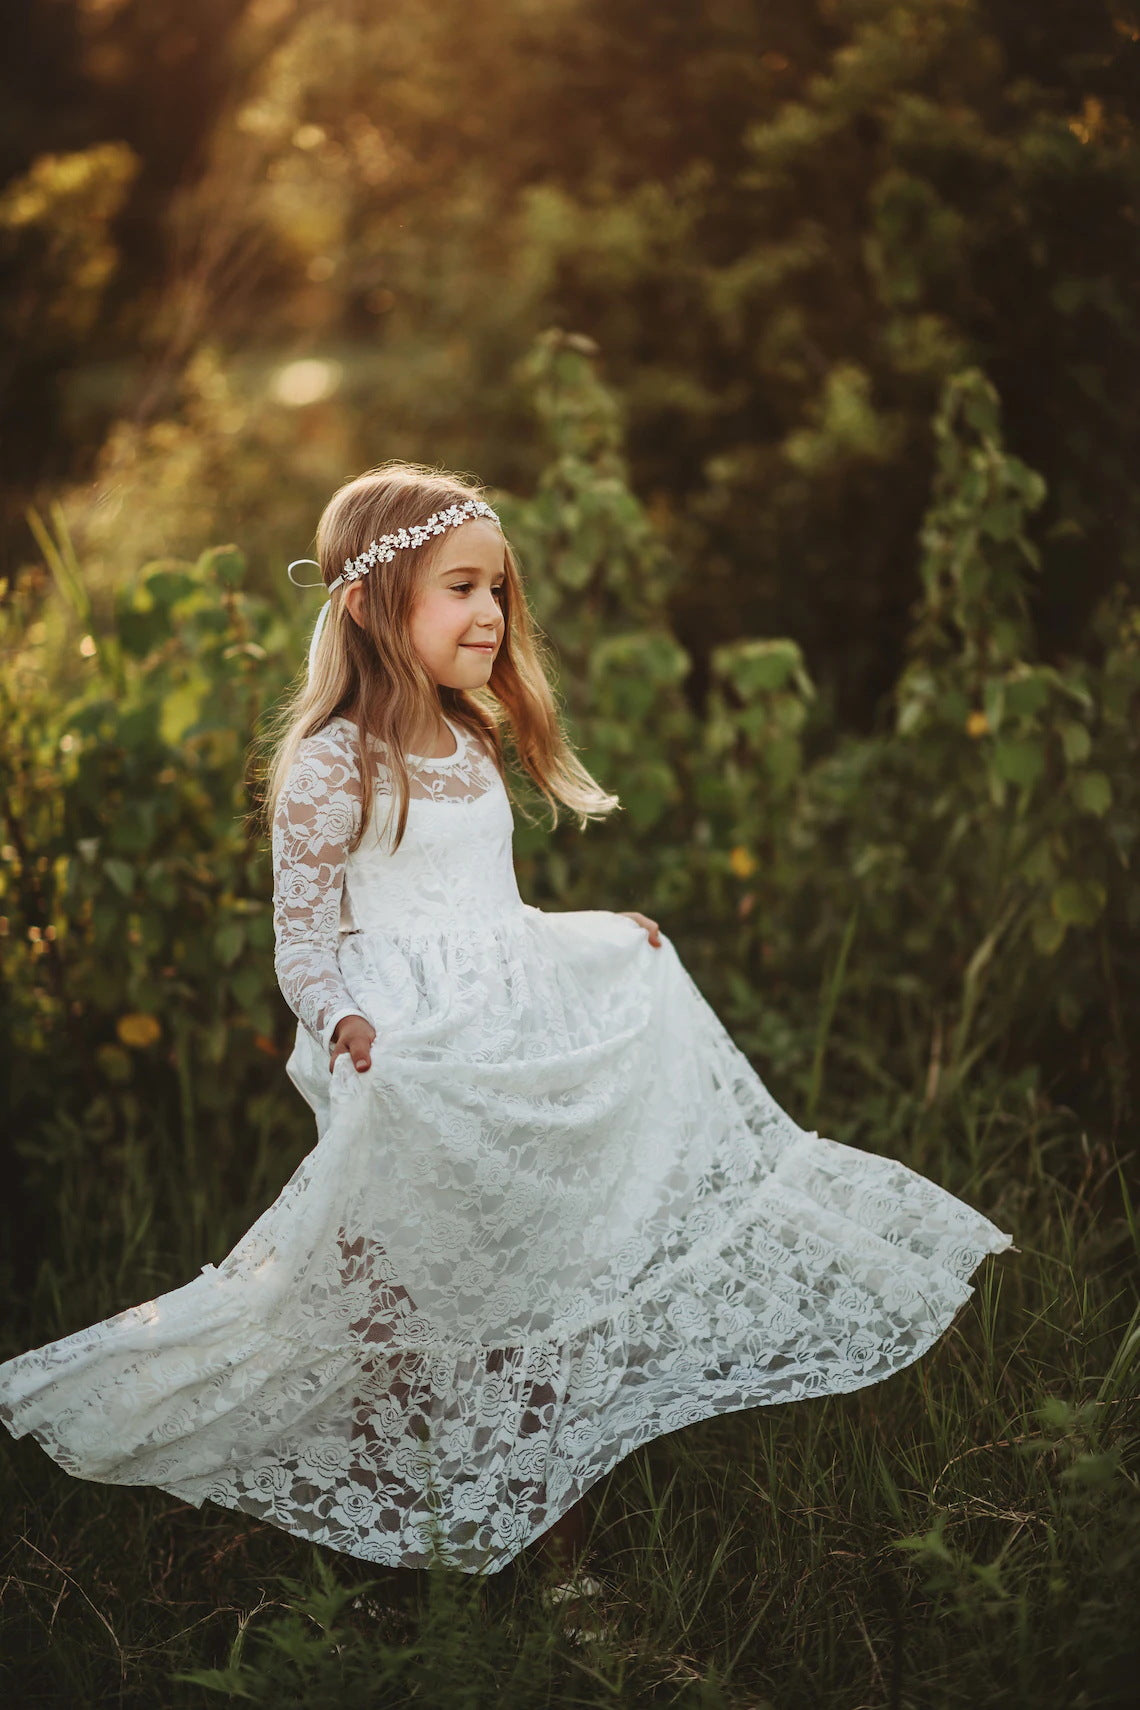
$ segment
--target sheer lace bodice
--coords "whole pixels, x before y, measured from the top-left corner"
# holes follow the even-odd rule
[[[337,717],[303,741],[275,810],[273,834],[275,969],[284,998],[307,1030],[327,1049],[340,1018],[357,1012],[337,958],[345,934],[460,931],[485,925],[523,907],[512,862],[513,817],[505,786],[493,758],[465,728],[446,720],[458,743],[453,755],[437,758],[407,755],[411,772],[408,820],[400,847],[392,852],[395,796],[382,745],[370,736],[375,792],[372,825],[351,855],[345,853],[362,820],[362,785],[356,753],[358,731],[348,718]]]

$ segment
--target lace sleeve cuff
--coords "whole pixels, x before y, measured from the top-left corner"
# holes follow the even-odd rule
[[[333,1034],[339,1021],[348,1015],[361,1015],[362,1012],[358,1004],[351,1007],[344,1007],[335,1012],[325,1024],[321,1038],[321,1042],[326,1055],[331,1051]]]

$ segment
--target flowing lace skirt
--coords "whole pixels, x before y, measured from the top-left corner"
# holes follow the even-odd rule
[[[421,1567],[438,1560],[470,1573],[499,1571],[623,1457],[651,1438],[714,1414],[849,1391],[881,1381],[923,1355],[973,1292],[969,1279],[985,1255],[1011,1248],[1012,1239],[976,1210],[901,1163],[803,1131],[777,1105],[689,976],[665,933],[658,949],[634,921],[603,911],[551,914],[526,906],[476,929],[353,934],[341,943],[341,971],[378,1033],[364,1074],[342,1055],[330,1077],[326,1056],[302,1028],[287,1071],[316,1111],[319,1140],[278,1197],[225,1259],[174,1291],[0,1365],[0,1417],[16,1437],[30,1432],[69,1473],[110,1483],[155,1485],[196,1505],[209,1499],[375,1563]]]

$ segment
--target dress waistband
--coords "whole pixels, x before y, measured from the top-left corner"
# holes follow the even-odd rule
[[[389,920],[364,920],[354,927],[341,927],[340,943],[353,936],[373,936],[385,938],[492,935],[519,924],[540,911],[520,899],[512,902],[481,905],[477,908],[436,909],[422,913],[405,911]]]

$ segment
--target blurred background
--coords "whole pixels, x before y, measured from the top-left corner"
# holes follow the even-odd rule
[[[932,473],[930,418],[946,375],[978,362],[1001,395],[1010,444],[1047,480],[1034,603],[1043,643],[1054,655],[1078,646],[1093,602],[1139,561],[1136,132],[1140,85],[1136,6],[1125,3],[791,0],[432,0],[199,0],[30,0],[5,9],[0,157],[7,569],[28,558],[24,505],[65,491],[93,573],[130,576],[144,560],[239,537],[268,593],[307,542],[324,499],[345,473],[402,454],[473,470],[492,485],[529,491],[542,463],[517,365],[537,333],[552,325],[595,338],[625,419],[632,483],[688,572],[670,605],[696,656],[737,633],[793,633],[845,718],[865,723],[894,677],[913,593],[914,544]]]
[[[263,722],[302,665],[319,601],[285,579],[339,482],[388,456],[444,464],[485,481],[520,554],[575,743],[623,811],[604,825],[551,827],[518,777],[517,871],[529,902],[651,912],[780,1101],[806,1126],[906,1161],[988,1212],[1023,1248],[982,1291],[962,1347],[889,1386],[800,1414],[712,1422],[646,1447],[607,1483],[608,1561],[628,1594],[619,1647],[644,1702],[754,1705],[760,1692],[846,1707],[868,1657],[892,1655],[924,1702],[953,1666],[966,1702],[1105,1703],[1137,1663],[1124,1601],[1140,1555],[1135,1477],[1136,1041],[1140,1036],[1140,409],[1140,6],[1122,0],[290,0],[23,0],[0,15],[2,850],[0,1011],[10,1117],[3,1167],[14,1188],[0,1252],[11,1353],[160,1292],[225,1254],[312,1143],[309,1118],[283,1074],[295,1024],[274,985],[267,838],[256,817]],[[231,1514],[172,1509],[159,1494],[78,1487],[26,1442],[15,1451],[7,1622],[29,1702],[199,1703],[168,1670],[227,1656],[237,1607],[272,1566],[308,1572],[308,1549]],[[386,1606],[391,1636],[419,1634],[418,1691],[458,1705],[438,1648],[463,1633],[461,1674],[486,1665],[504,1704],[583,1703],[548,1660],[501,1681],[518,1636],[413,1596]],[[677,1560],[694,1548],[696,1580],[660,1604],[660,1566],[638,1549],[644,1488],[659,1472],[673,1495]],[[747,1481],[756,1460],[778,1511],[842,1514],[842,1534],[758,1528]],[[322,1662],[243,1680],[265,1703],[320,1703]],[[338,1641],[387,1705],[408,1683],[350,1624]],[[796,1619],[755,1625],[757,1585],[784,1587]],[[76,1580],[99,1585],[104,1623],[84,1628]],[[971,1445],[958,1507],[935,1475]],[[708,1560],[725,1626],[707,1622],[698,1588]],[[883,1549],[872,1574],[850,1577],[841,1558]],[[882,1410],[888,1450],[868,1452]]]

